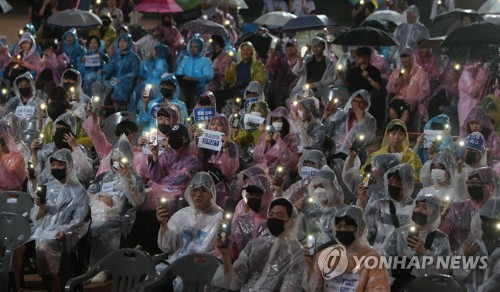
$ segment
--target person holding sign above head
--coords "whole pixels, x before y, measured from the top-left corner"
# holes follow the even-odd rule
[[[233,142],[229,141],[230,129],[228,120],[224,115],[217,115],[209,120],[207,129],[201,129],[194,123],[190,129],[195,139],[191,145],[191,152],[197,156],[200,169],[209,173],[216,185],[217,193],[217,197],[216,201],[218,206],[224,208],[231,194],[230,184],[232,179],[236,176],[236,172],[240,167],[238,151],[237,145]],[[220,144],[221,146],[213,148],[214,144]],[[214,140],[212,144],[205,140]],[[210,138],[208,134],[213,134]],[[220,150],[213,150],[218,148]]]

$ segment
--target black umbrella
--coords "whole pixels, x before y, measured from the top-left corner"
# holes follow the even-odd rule
[[[386,25],[380,20],[374,19],[367,20],[369,19],[365,20],[358,26],[361,27],[365,26],[379,29],[385,31],[387,31]]]
[[[430,28],[430,36],[433,37],[447,35],[457,28],[461,26],[462,17],[467,16],[471,17],[472,21],[482,20],[482,18],[477,11],[470,9],[462,9],[458,8],[449,12],[443,13],[439,15],[435,18],[433,23]]]
[[[300,17],[290,20],[283,26],[282,31],[285,32],[313,30],[322,29],[326,27],[337,26],[336,22],[332,20],[332,19],[325,15],[310,15],[308,16]]]
[[[397,46],[398,44],[391,35],[379,29],[366,26],[358,27],[350,30],[341,35],[333,41],[334,44],[343,45],[364,46],[362,45],[373,46]]]
[[[128,27],[129,29],[129,33],[131,34],[133,41],[137,41],[141,38],[148,34],[148,32],[141,26],[137,24],[133,24]]]
[[[458,28],[448,35],[441,45],[443,47],[450,47],[457,46],[461,47],[474,46],[486,45],[495,44],[500,44],[500,27],[488,22],[477,22],[469,25]]]
[[[266,58],[272,41],[273,39],[272,35],[268,33],[252,33],[242,36],[235,44],[235,46],[239,46],[240,44],[244,42],[251,42],[256,51],[258,56],[262,58]]]

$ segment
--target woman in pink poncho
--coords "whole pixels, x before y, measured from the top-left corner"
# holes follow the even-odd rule
[[[254,163],[259,164],[265,164],[269,169],[269,174],[273,175],[278,165],[281,165],[289,168],[293,166],[297,163],[298,156],[297,152],[298,138],[295,128],[289,119],[289,114],[287,109],[283,107],[279,107],[273,111],[268,115],[266,125],[274,128],[275,132],[267,131],[267,133],[261,135],[259,142],[255,147],[253,155]]]
[[[4,70],[10,61],[11,57],[9,53],[8,45],[7,40],[5,36],[0,36],[0,71]]]
[[[224,83],[224,78],[225,70],[228,65],[228,53],[225,49],[226,45],[225,41],[223,37],[219,35],[213,35],[211,39],[212,40],[211,45],[212,49],[210,53],[206,57],[210,59],[212,63],[214,70],[214,77],[211,81],[207,83],[206,88],[209,91],[215,92],[221,89]]]
[[[6,121],[0,121],[0,191],[13,190],[21,190],[24,181],[26,177],[25,164],[22,154],[18,150],[14,141],[10,133],[10,127]]]
[[[37,71],[40,67],[42,61],[40,56],[36,51],[36,43],[34,38],[31,34],[26,32],[21,37],[16,48],[15,53],[11,58],[11,62],[15,62],[31,71]]]
[[[488,70],[484,68],[484,63],[481,56],[476,56],[471,54],[471,55],[465,65],[458,83],[459,94],[458,109],[459,125],[463,126],[465,120],[472,108],[476,106],[485,93],[484,90],[488,77]],[[461,128],[461,135],[464,135],[463,128]],[[475,51],[471,48],[471,52]]]

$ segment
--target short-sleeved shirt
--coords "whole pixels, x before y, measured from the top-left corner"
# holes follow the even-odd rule
[[[348,90],[350,94],[351,94],[359,90],[364,89],[370,92],[375,90],[368,80],[362,76],[362,72],[361,67],[357,66],[351,68],[347,71],[345,80],[348,84]],[[375,66],[369,65],[366,69],[371,79],[381,84],[381,76],[380,72]]]

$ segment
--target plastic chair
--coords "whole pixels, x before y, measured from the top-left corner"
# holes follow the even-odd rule
[[[111,291],[137,291],[139,285],[146,277],[149,279],[154,279],[155,271],[152,258],[146,253],[138,250],[130,249],[122,249],[113,252],[100,260],[99,262],[86,273],[80,276],[70,279],[65,286],[65,291],[75,291],[76,287],[85,281],[90,279],[95,276],[98,272],[105,270],[109,271],[112,279],[112,284]]]
[[[31,231],[28,221],[20,215],[12,213],[0,213],[0,291],[17,291],[14,279],[9,282],[9,277],[14,249],[21,244],[30,239]]]
[[[4,191],[0,193],[0,212],[4,212],[13,213],[20,215],[24,218],[29,218],[29,213],[33,205],[33,199],[28,193],[17,191]]]

